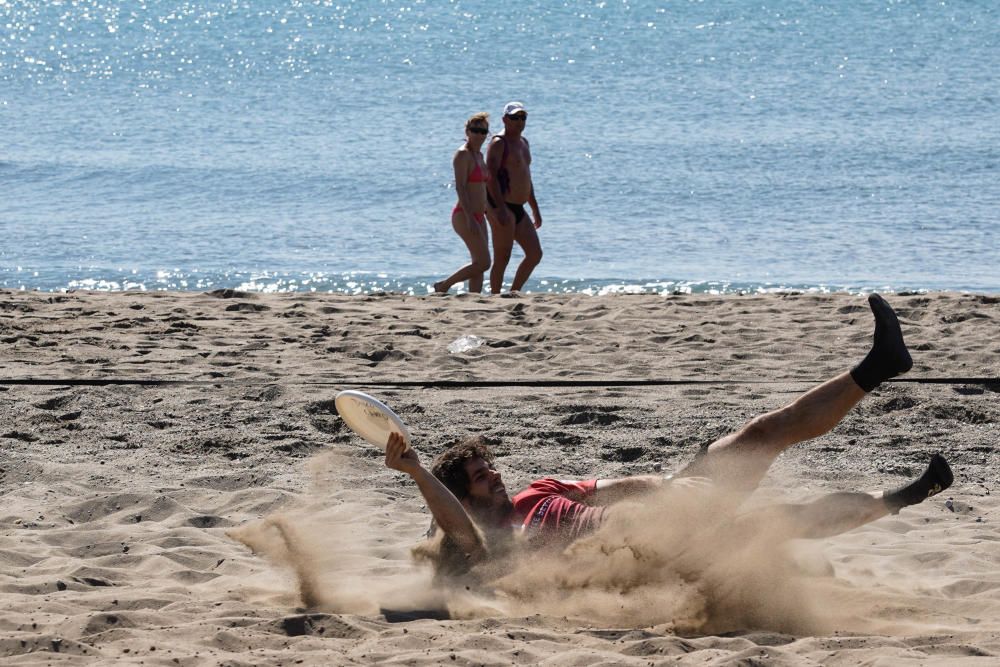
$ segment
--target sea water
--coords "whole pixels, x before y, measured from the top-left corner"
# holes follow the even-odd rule
[[[469,114],[489,110],[496,131],[505,101],[524,101],[545,255],[526,289],[535,292],[931,289],[1000,291],[1000,132],[1000,13],[993,2],[718,0],[488,2],[477,0],[136,0],[5,1],[0,9],[0,287],[19,289],[110,289],[396,291],[422,294],[469,258],[449,221],[455,198],[451,160]]]

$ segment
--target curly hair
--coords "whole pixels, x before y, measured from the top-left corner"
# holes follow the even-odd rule
[[[493,454],[482,438],[477,436],[462,441],[445,450],[435,461],[431,470],[432,474],[439,480],[460,500],[464,499],[468,494],[469,479],[465,467],[466,462],[475,458],[481,458],[492,467],[494,463]]]

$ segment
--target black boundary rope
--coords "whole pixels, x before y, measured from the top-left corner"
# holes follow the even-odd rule
[[[617,380],[555,379],[511,380],[401,380],[397,381],[375,380],[306,380],[290,381],[250,379],[246,380],[208,379],[195,380],[179,379],[139,379],[106,377],[102,378],[18,378],[0,379],[0,386],[136,386],[151,387],[197,385],[269,386],[277,385],[365,387],[463,389],[518,387],[536,388],[617,387],[636,387],[710,385],[742,385],[819,383],[815,380],[799,378],[772,380],[693,379],[682,380],[650,379]],[[1000,378],[976,377],[913,377],[888,380],[893,383],[975,385],[1000,387]]]

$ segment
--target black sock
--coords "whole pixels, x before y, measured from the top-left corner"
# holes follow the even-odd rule
[[[953,481],[953,474],[946,460],[939,454],[933,455],[925,472],[916,480],[894,490],[883,492],[883,500],[892,514],[896,514],[904,507],[920,503],[928,498],[941,492],[949,487]]]
[[[867,299],[875,318],[875,329],[873,346],[864,360],[851,370],[851,375],[854,380],[864,391],[869,392],[886,380],[908,371],[912,366],[912,360],[904,342],[898,319],[889,304],[879,295],[873,294]]]

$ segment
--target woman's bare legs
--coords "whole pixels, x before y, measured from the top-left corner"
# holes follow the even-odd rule
[[[483,275],[490,267],[490,258],[487,240],[486,225],[474,222],[470,223],[466,215],[461,209],[452,214],[452,223],[455,231],[465,243],[470,253],[471,263],[463,267],[444,280],[434,283],[433,288],[435,292],[446,293],[454,284],[468,280],[470,293],[481,293],[483,285]]]
[[[468,292],[478,294],[483,292],[484,274],[490,269],[491,261],[488,245],[488,240],[487,223],[485,219],[481,222],[477,222],[474,226],[477,240],[475,241],[477,250],[477,254],[472,254],[472,249],[470,246],[470,255],[472,262],[473,275],[468,278]]]

